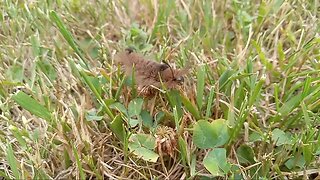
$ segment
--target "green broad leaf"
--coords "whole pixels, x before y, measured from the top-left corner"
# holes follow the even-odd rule
[[[123,123],[123,119],[122,121],[121,115],[117,115],[114,119],[109,125],[109,127],[111,130],[117,137],[120,141],[123,141],[126,133],[125,134]]]
[[[11,143],[7,142],[6,158],[8,163],[9,163],[9,165],[13,174],[16,179],[20,179],[20,174],[18,168],[18,163],[14,155],[14,152],[12,148]]]
[[[144,110],[142,110],[140,115],[144,126],[146,126],[148,128],[152,128],[153,126],[153,121],[152,117],[148,111]]]
[[[291,158],[285,162],[285,166],[290,170],[296,167],[298,167],[303,168],[305,165],[305,161],[303,157],[303,156],[298,154],[298,155],[295,156]]]
[[[236,180],[240,179],[238,180],[242,179],[246,179],[242,176],[241,171],[241,170],[238,165],[232,164],[230,170],[232,174],[230,177],[232,177],[230,178]]]
[[[88,111],[85,116],[87,121],[99,121],[103,119],[103,116],[101,116],[97,115],[97,111],[94,109],[89,111]]]
[[[154,115],[154,123],[153,127],[156,128],[159,123],[164,119],[165,115],[166,114],[162,111],[158,112],[158,113]]]
[[[290,144],[292,143],[292,139],[290,134],[289,133],[285,133],[285,132],[277,128],[272,131],[272,139],[275,143],[276,141],[276,146],[278,146],[286,144]]]
[[[226,155],[226,150],[223,148],[215,148],[207,154],[208,155],[204,158],[203,163],[206,169],[214,176],[223,176],[229,172],[231,166],[227,160]]]
[[[252,132],[249,136],[249,141],[252,142],[263,141],[263,137],[261,136],[262,135],[256,132]]]
[[[130,139],[134,141],[138,141],[140,145],[149,149],[154,149],[156,146],[156,141],[154,137],[148,134],[138,134],[131,136],[131,138]]]
[[[137,119],[129,118],[128,121],[130,122],[128,122],[131,128],[132,127],[136,127],[139,123],[140,121]]]
[[[109,106],[114,103],[116,103],[116,100],[114,99],[105,99],[104,101],[107,106]]]
[[[128,116],[128,112],[125,106],[122,104],[118,102],[114,103],[109,106],[111,109],[115,109],[122,113],[126,116]]]
[[[254,151],[253,151],[252,147],[251,147],[247,145],[242,145],[237,149],[236,153],[240,163],[245,164],[251,164],[255,163],[254,157],[255,157]]]
[[[144,159],[144,160],[152,162],[156,162],[159,156],[158,154],[153,151],[153,150],[156,146],[156,140],[153,136],[145,134],[134,134],[130,137],[129,142],[129,144],[128,145],[130,150],[136,155],[140,158]]]
[[[131,101],[130,102],[128,106],[128,113],[129,117],[131,117],[138,116],[141,112],[143,104],[143,99],[139,98],[136,98]]]
[[[133,23],[130,29],[127,33],[126,38],[126,42],[128,46],[133,48],[139,51],[140,52],[146,52],[152,49],[153,46],[147,42],[148,40],[148,33],[144,31],[144,30],[140,28],[138,24],[134,23]]]
[[[52,117],[50,112],[49,112],[47,108],[42,105],[37,101],[23,92],[21,91],[16,94],[12,96],[13,100],[17,102],[21,107],[27,110],[31,113],[35,115],[48,121],[51,121]]]
[[[129,142],[129,147],[133,152],[136,155],[140,158],[141,158],[146,161],[152,162],[156,162],[159,156],[158,154],[151,150],[147,149],[143,147],[130,147],[130,143]]]
[[[196,146],[202,149],[211,148],[212,148],[224,145],[228,141],[230,137],[227,124],[227,121],[222,119],[217,119],[219,120],[215,120],[211,123],[208,123],[210,122],[204,120],[200,120],[194,125],[193,140]]]

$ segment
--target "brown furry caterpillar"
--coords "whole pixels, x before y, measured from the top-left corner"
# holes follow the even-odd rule
[[[138,86],[138,88],[143,88],[151,86],[154,86],[161,89],[162,83],[169,89],[176,88],[177,86],[182,84],[184,80],[183,76],[187,73],[188,69],[173,69],[166,63],[159,63],[154,61],[148,60],[143,56],[139,54],[134,52],[130,49],[126,49],[125,52],[118,53],[115,57],[115,61],[123,65],[125,73],[128,76],[132,75],[133,68],[135,70],[134,72],[136,83]]]

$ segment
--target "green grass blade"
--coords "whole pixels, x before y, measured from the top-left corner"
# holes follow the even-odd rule
[[[19,172],[21,172],[18,169],[18,164],[16,159],[14,155],[13,149],[12,148],[11,143],[7,142],[6,158],[8,162],[10,167],[13,174],[16,179],[20,179],[20,177],[21,177]]]
[[[196,98],[198,109],[200,110],[202,109],[203,101],[204,92],[205,82],[205,70],[203,66],[199,67],[198,66],[197,73],[197,89]]]
[[[72,146],[73,153],[76,160],[77,167],[79,171],[80,177],[80,179],[86,179],[86,177],[84,171],[82,167],[82,164],[80,160],[79,155],[75,146],[73,145],[75,144],[71,144]]]
[[[233,70],[227,69],[229,70],[224,71],[220,77],[219,80],[219,89],[221,90],[229,83],[231,78],[234,76],[235,76],[235,71]]]
[[[85,60],[85,58],[82,52],[77,44],[75,40],[68,29],[67,29],[65,25],[55,11],[51,11],[50,14],[50,18],[52,22],[56,25],[63,36],[68,43],[76,53],[81,59],[82,65],[88,69],[89,69],[89,67]]]
[[[307,108],[304,102],[302,102],[301,105],[302,110],[303,114],[304,121],[307,127],[310,128],[311,128],[311,120],[309,116]]]
[[[118,101],[120,97],[122,90],[124,86],[125,78],[126,80],[125,75],[121,80],[119,87],[117,89],[116,93],[114,97],[115,100]]]
[[[178,139],[179,150],[180,152],[180,156],[182,160],[182,164],[184,165],[185,169],[187,169],[187,165],[189,165],[190,164],[188,154],[188,147],[186,142],[180,135]]]
[[[282,116],[286,116],[296,107],[297,107],[302,100],[303,99],[301,94],[300,94],[298,95],[297,95],[293,97],[289,100],[283,104],[283,105],[280,109],[279,111]]]
[[[70,157],[66,148],[64,148],[63,154],[64,160],[64,164],[66,168],[70,167],[72,165],[72,161],[71,161]]]
[[[34,99],[23,92],[21,91],[16,94],[12,96],[13,100],[17,102],[21,107],[27,110],[31,113],[50,122],[52,119],[51,112],[50,114],[49,110]]]
[[[192,103],[190,102],[188,98],[182,95],[181,94],[181,99],[185,107],[197,120],[201,119],[201,116],[199,111],[196,106]]]
[[[259,57],[264,66],[268,69],[266,70],[272,70],[273,66],[272,65],[267,58],[265,54],[262,50],[261,46],[255,41],[253,41],[253,45],[256,49]]]
[[[277,84],[272,85],[274,86],[274,93],[276,108],[276,110],[279,111],[280,107],[279,92],[279,85]]]
[[[265,82],[265,77],[262,77],[255,86],[249,99],[249,104],[247,104],[251,107],[258,98],[258,97],[260,94],[262,87],[262,86]]]
[[[114,119],[114,116],[110,109],[105,103],[100,95],[100,94],[88,76],[84,71],[85,70],[82,70],[78,71],[80,75],[84,80],[85,82],[89,87],[99,101],[104,107],[106,111],[106,112],[111,119]]]
[[[3,177],[5,179],[10,179],[10,177],[3,171],[5,170],[0,170],[0,177]]]
[[[170,90],[170,91],[166,93],[166,95],[170,104],[171,108],[176,108],[178,117],[179,120],[182,116],[183,111],[182,110],[182,102],[180,93],[176,90]]]
[[[309,91],[311,86],[310,87],[311,83],[311,77],[310,76],[306,76],[308,77],[306,78],[303,90],[302,94],[302,98],[305,98],[307,95]]]
[[[10,126],[9,128],[11,132],[17,140],[22,148],[25,149],[27,149],[27,143],[24,137],[23,136],[22,132],[15,126]]]
[[[211,112],[213,100],[215,92],[213,85],[210,89],[210,90],[207,106],[206,111],[205,118],[209,118],[210,117],[212,112]]]
[[[180,126],[181,116],[178,115],[177,107],[175,107],[177,106],[173,107],[173,112],[174,118],[175,126],[178,130],[176,131],[180,132],[181,128]]]

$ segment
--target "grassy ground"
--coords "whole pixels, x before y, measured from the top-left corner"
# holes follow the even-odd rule
[[[318,0],[302,1],[298,0],[242,1],[231,0],[219,1],[182,0],[170,1],[143,0],[139,1],[89,1],[83,0],[61,1],[17,1],[5,0],[0,2],[0,160],[0,176],[9,179],[95,179],[209,179],[213,177],[242,179],[316,178],[319,172],[320,138],[319,128],[320,122],[320,4]],[[181,89],[163,92],[151,100],[137,96],[136,90],[115,64],[113,58],[116,52],[122,51],[131,45],[138,51],[159,61],[166,60],[174,67],[181,68],[188,66],[192,67]]]

